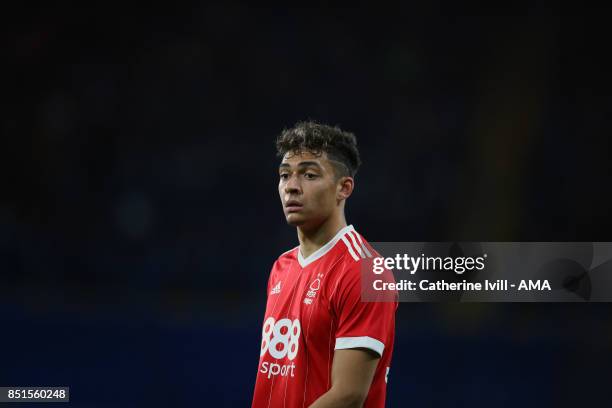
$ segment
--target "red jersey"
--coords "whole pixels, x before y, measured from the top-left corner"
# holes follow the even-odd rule
[[[351,225],[340,230],[332,240],[305,259],[297,247],[281,255],[274,264],[268,282],[268,298],[263,327],[259,364],[252,406],[256,408],[287,407],[308,407],[331,387],[331,371],[335,349],[367,348],[381,356],[369,391],[363,407],[384,407],[385,401],[387,376],[389,371],[393,348],[397,302],[361,302],[361,264],[363,260],[379,255]]]

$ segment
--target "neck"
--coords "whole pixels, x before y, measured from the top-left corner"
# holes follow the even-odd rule
[[[308,230],[297,226],[298,237],[300,244],[300,251],[303,257],[306,258],[331,240],[338,232],[338,231],[347,226],[346,220],[344,214],[342,212],[336,216],[329,217],[329,218],[316,228]]]

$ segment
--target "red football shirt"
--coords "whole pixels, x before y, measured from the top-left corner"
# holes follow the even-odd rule
[[[389,371],[393,348],[397,302],[361,302],[361,264],[363,260],[379,255],[351,225],[340,230],[332,240],[305,259],[297,247],[281,255],[274,264],[268,282],[268,297],[262,333],[260,356],[252,407],[308,407],[331,387],[331,369],[335,349],[368,348],[381,355],[364,407],[383,407],[385,402],[387,376]]]

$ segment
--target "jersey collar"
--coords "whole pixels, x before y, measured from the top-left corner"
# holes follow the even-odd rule
[[[309,256],[307,258],[303,258],[300,249],[298,245],[298,254],[297,258],[298,262],[302,268],[304,268],[311,263],[315,261],[323,256],[332,249],[335,245],[344,235],[350,231],[355,231],[353,225],[349,225],[338,231],[338,232],[332,239],[320,248],[314,252]]]

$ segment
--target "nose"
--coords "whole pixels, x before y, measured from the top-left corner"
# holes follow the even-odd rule
[[[299,177],[295,176],[297,175],[292,175],[287,181],[285,184],[285,188],[284,189],[286,194],[299,194],[301,191],[301,187],[299,181]]]

